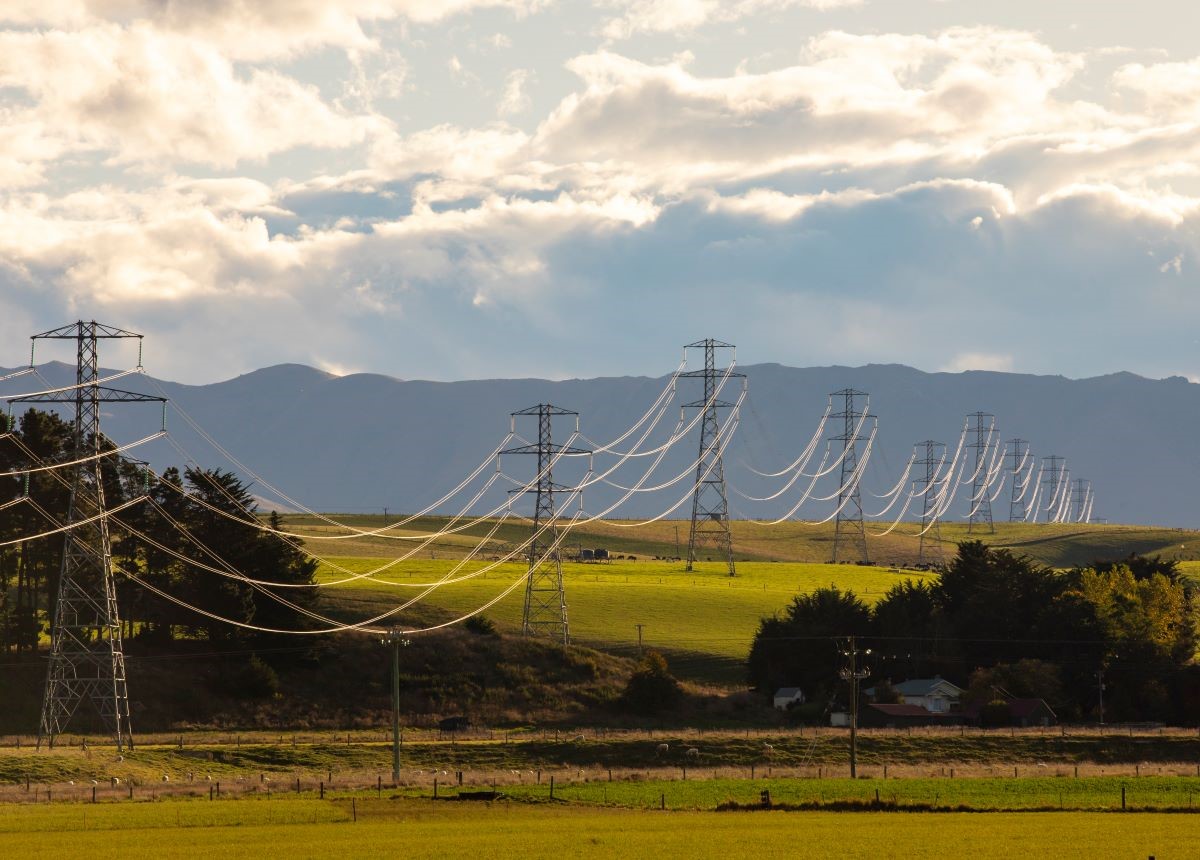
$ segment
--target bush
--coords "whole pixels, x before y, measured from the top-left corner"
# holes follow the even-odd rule
[[[979,719],[981,727],[990,728],[1006,727],[1012,725],[1012,715],[1008,702],[1000,699],[996,699],[989,702],[980,709]]]
[[[465,629],[475,634],[480,635],[494,636],[498,635],[495,622],[483,615],[476,615],[467,619],[463,625]]]
[[[623,700],[628,708],[639,713],[653,713],[669,709],[679,704],[682,698],[682,690],[678,682],[669,672],[665,658],[657,652],[651,651],[646,653],[638,668],[631,676],[624,691]]]
[[[235,666],[226,673],[224,686],[226,692],[234,697],[256,699],[272,698],[280,693],[281,687],[279,677],[273,668],[255,655],[243,664]]]

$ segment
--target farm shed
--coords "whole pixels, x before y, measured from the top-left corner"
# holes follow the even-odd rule
[[[779,689],[774,693],[773,700],[773,707],[779,710],[785,711],[793,705],[804,704],[805,698],[801,688],[795,687],[784,687]]]
[[[963,722],[958,714],[934,713],[918,705],[906,704],[868,704],[859,712],[859,726],[866,728],[903,728],[913,726],[946,726],[959,725]]]
[[[1010,725],[1014,727],[1045,727],[1057,725],[1057,715],[1042,698],[1010,698],[1005,700],[1008,707],[1011,721]],[[978,702],[964,707],[962,714],[970,724],[978,724],[980,720],[980,712],[987,703]]]

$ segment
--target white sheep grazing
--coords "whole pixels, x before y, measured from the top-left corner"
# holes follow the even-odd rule
[[[164,784],[170,781],[170,777],[169,774],[164,773],[165,774],[162,774],[161,780]]]
[[[669,752],[669,744],[665,743],[661,743],[657,745],[656,752],[656,756],[661,757],[666,756]]]
[[[698,760],[700,756],[700,751],[696,748],[688,748],[685,753],[686,758],[690,760]]]
[[[110,782],[112,787],[114,788],[120,785],[122,783],[118,777],[111,777]]]
[[[578,743],[583,743],[585,740],[585,736],[581,734],[573,737],[573,742]]]
[[[763,752],[765,757],[769,758],[773,756],[775,752],[775,749],[773,745],[768,743],[763,743]]]

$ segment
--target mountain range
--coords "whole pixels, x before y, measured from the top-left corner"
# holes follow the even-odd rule
[[[774,494],[786,478],[763,479],[753,473],[778,471],[794,460],[812,437],[833,391],[851,387],[870,394],[869,411],[879,419],[878,435],[863,478],[863,502],[869,513],[885,507],[879,497],[899,482],[916,443],[930,438],[949,444],[952,456],[969,412],[993,413],[999,439],[1029,439],[1033,456],[1064,456],[1072,478],[1090,479],[1096,495],[1093,520],[1192,527],[1200,521],[1200,503],[1193,483],[1200,469],[1200,451],[1192,440],[1200,421],[1200,387],[1178,376],[1156,381],[1126,372],[1084,379],[996,372],[929,373],[898,365],[799,368],[762,364],[745,367],[747,391],[736,433],[724,454],[733,517],[779,517],[793,505],[808,482],[803,478],[772,502],[753,502],[743,497]],[[263,479],[312,510],[352,512],[410,512],[421,509],[457,485],[505,440],[511,421],[522,438],[508,441],[509,448],[537,440],[536,418],[509,414],[543,402],[579,413],[580,434],[571,444],[585,449],[607,444],[643,416],[670,382],[670,376],[551,380],[513,379],[431,382],[372,374],[334,375],[301,365],[278,365],[208,385],[186,385],[134,375],[110,383],[115,387],[164,395],[255,474],[242,473],[268,509],[295,510],[295,503],[271,496]],[[699,425],[670,449],[644,487],[685,476],[664,491],[631,495],[611,516],[650,517],[682,501],[671,517],[690,516],[688,492],[699,442]],[[122,444],[154,432],[161,419],[154,405],[106,404],[103,413],[105,433]],[[242,471],[199,435],[175,409],[168,409],[168,429],[174,442],[202,465]],[[478,510],[503,503],[506,491],[536,472],[536,457],[503,456],[503,477],[473,506]],[[675,397],[643,449],[661,444],[676,426],[682,403],[704,399],[701,379],[680,379]],[[183,463],[183,453],[160,439],[137,452],[157,468]],[[583,509],[597,514],[626,493],[598,482],[584,492]],[[637,481],[652,456],[630,460],[609,478],[625,486]],[[587,457],[556,467],[555,480],[568,485],[582,478]],[[40,371],[55,386],[73,382],[73,367],[51,362]],[[12,395],[38,386],[28,375],[2,383],[0,394]],[[555,442],[568,441],[575,419],[563,415],[552,424]],[[809,502],[798,514],[808,520],[829,514],[831,502]],[[997,521],[1009,517],[1009,488],[1002,489],[992,507]],[[966,489],[947,516],[961,519],[968,509]],[[450,498],[438,512],[456,512],[471,493]],[[826,495],[837,488],[832,474],[817,484],[816,495]],[[742,380],[730,380],[721,397],[736,401]],[[615,461],[610,453],[592,458],[598,471]],[[612,448],[624,452],[639,438],[637,433]],[[488,464],[472,487],[479,487],[495,468]],[[831,420],[823,436],[838,434]],[[820,462],[821,445],[808,468]]]

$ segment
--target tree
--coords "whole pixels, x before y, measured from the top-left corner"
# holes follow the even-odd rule
[[[891,665],[893,670],[915,678],[931,674],[931,666],[941,670],[950,646],[943,641],[945,624],[938,602],[934,586],[924,581],[905,580],[894,584],[873,608],[873,635],[879,640],[881,649],[898,655]]]
[[[751,647],[747,663],[750,684],[767,696],[781,686],[800,686],[812,701],[822,694],[831,693],[837,681],[840,659],[835,638],[852,635],[865,636],[871,631],[871,610],[852,592],[832,587],[819,589],[812,594],[796,596],[782,615],[762,619]]]

